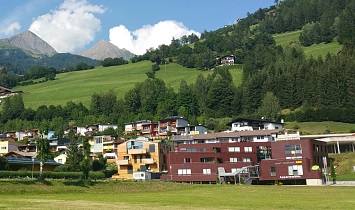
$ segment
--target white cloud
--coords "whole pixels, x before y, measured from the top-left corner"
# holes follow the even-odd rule
[[[96,13],[104,13],[105,11],[102,6],[89,4],[86,0],[65,0],[59,7],[58,9],[54,10],[47,14],[37,17],[28,29],[43,39],[59,52],[73,52],[93,41],[97,32],[101,30],[101,21],[93,15]]]
[[[176,39],[178,39],[185,35],[189,35],[193,33],[200,37],[200,33],[189,29],[181,23],[171,20],[165,20],[167,21],[162,21],[152,26],[148,25],[144,26],[136,31],[130,32],[125,26],[121,25],[110,29],[109,36],[110,42],[120,48],[124,48],[135,54],[140,55],[145,54],[146,50],[152,48],[156,48],[160,45],[165,44],[170,44],[173,37]]]
[[[20,23],[17,20],[16,22],[10,23],[7,27],[3,28],[0,28],[0,32],[1,34],[10,35],[14,34],[14,32],[21,29]]]

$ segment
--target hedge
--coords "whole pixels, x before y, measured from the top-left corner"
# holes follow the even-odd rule
[[[78,180],[79,179],[83,176],[83,172],[55,172],[43,171],[43,177],[46,179],[74,179]],[[0,171],[0,178],[32,178],[32,171]],[[105,175],[103,172],[99,171],[97,172],[89,172],[89,178],[92,179],[105,179]],[[39,178],[39,172],[34,170],[33,174],[33,178]]]

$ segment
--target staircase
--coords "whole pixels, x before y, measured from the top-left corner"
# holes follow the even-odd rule
[[[242,177],[244,180],[244,184],[251,184],[253,180],[258,179],[259,177],[259,167],[258,165],[254,166],[246,166],[241,168],[234,172],[228,173],[226,173],[224,168],[223,167],[219,167],[218,170],[218,177],[220,181],[220,185],[221,184],[221,180],[225,180],[225,177],[233,177],[235,185],[238,181],[239,184]]]

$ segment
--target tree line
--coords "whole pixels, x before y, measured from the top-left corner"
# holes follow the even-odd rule
[[[305,12],[294,13],[298,10],[303,10],[307,8],[292,0],[286,0],[268,9],[261,9],[241,20],[236,24],[211,32],[204,32],[199,40],[195,38],[187,43],[179,39],[173,39],[170,45],[162,45],[156,49],[150,49],[143,55],[132,58],[132,62],[138,62],[142,60],[151,60],[153,73],[160,64],[175,62],[187,67],[196,68],[203,70],[214,70],[207,78],[200,74],[193,85],[182,81],[179,88],[176,92],[161,80],[154,78],[154,73],[147,74],[149,78],[141,83],[137,83],[134,88],[128,91],[122,99],[117,99],[114,90],[106,93],[94,93],[89,108],[69,101],[66,106],[40,106],[35,110],[22,108],[18,111],[1,111],[2,128],[10,128],[32,122],[40,123],[44,122],[53,123],[54,119],[65,122],[73,121],[79,125],[96,122],[112,123],[119,124],[122,130],[124,123],[137,120],[148,119],[156,121],[170,115],[180,115],[185,117],[193,124],[205,124],[209,129],[220,130],[226,129],[225,122],[234,117],[241,116],[260,119],[261,117],[272,120],[283,118],[295,121],[320,121],[329,120],[354,123],[355,77],[353,68],[354,64],[354,48],[355,38],[351,32],[355,27],[355,23],[348,18],[355,12],[354,1],[323,1],[319,0],[307,2],[302,0],[306,5],[315,4],[320,7],[313,19],[308,17],[314,16]],[[296,29],[315,20],[322,19],[324,12],[334,8],[338,8],[334,14],[334,22],[338,20],[338,27],[345,30],[336,35],[343,42],[343,49],[336,55],[329,54],[324,57],[306,58],[300,45],[296,43],[286,47],[277,46],[271,34],[263,25],[268,21],[274,24],[278,21],[276,17],[287,19],[286,11],[291,11],[294,7],[295,11],[291,14],[306,14],[299,25],[295,18],[289,20],[295,21],[293,28],[288,28],[290,24],[284,24],[280,32]],[[226,55],[233,55],[236,63],[243,64],[243,82],[238,88],[235,85],[227,67],[218,67],[218,58]],[[291,110],[290,114],[284,115],[279,114],[281,109],[287,109]],[[5,100],[3,108],[7,107],[9,102]]]

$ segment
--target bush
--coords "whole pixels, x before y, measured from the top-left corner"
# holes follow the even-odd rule
[[[43,171],[43,178],[48,179],[71,179],[80,180],[82,176],[83,172],[55,172]],[[0,178],[31,178],[32,176],[32,171],[0,171]],[[103,172],[99,171],[100,172],[90,172],[89,175],[89,179],[95,179],[93,180],[101,179],[105,179],[105,175]],[[39,173],[40,172],[37,171],[33,172],[33,177],[37,179],[38,177],[39,179]]]

